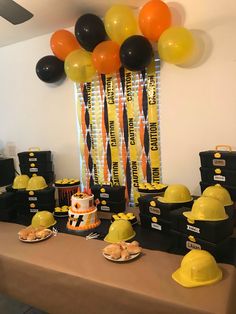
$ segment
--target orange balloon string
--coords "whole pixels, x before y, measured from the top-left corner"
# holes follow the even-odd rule
[[[106,156],[106,152],[104,155],[104,181],[107,182],[108,180],[108,168]]]
[[[147,175],[146,170],[146,163],[147,159],[145,153],[143,153],[142,156],[142,168],[144,180],[146,180]]]
[[[85,145],[84,149],[84,153],[86,165],[87,170],[89,168],[88,161],[89,152],[88,151],[87,145]]]
[[[124,142],[122,144],[122,156],[124,171],[126,168],[126,159],[127,157],[126,146]]]
[[[144,144],[144,125],[143,120],[140,116],[139,125],[140,123],[140,140],[142,148],[143,148]]]

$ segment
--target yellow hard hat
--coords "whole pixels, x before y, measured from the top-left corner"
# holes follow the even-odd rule
[[[126,241],[134,237],[136,234],[131,224],[128,220],[118,219],[120,220],[115,220],[111,225],[108,233],[104,239],[107,242],[114,243],[122,241]]]
[[[204,250],[192,250],[183,257],[180,268],[173,273],[172,277],[176,282],[185,287],[194,287],[208,285],[212,284],[222,279],[222,271],[218,266],[213,256],[208,252]]]
[[[51,212],[47,211],[38,211],[33,217],[31,223],[31,225],[33,228],[37,228],[41,227],[48,228],[56,224],[56,220],[54,218],[53,214]]]
[[[28,184],[26,190],[40,190],[45,188],[49,185],[47,185],[45,179],[41,176],[34,176],[29,179]]]
[[[28,175],[19,175],[15,177],[13,184],[13,189],[25,189],[27,186],[29,179]]]
[[[187,187],[181,184],[172,184],[174,185],[169,185],[165,191],[164,196],[165,197],[158,197],[158,199],[160,202],[169,203],[183,203],[192,201],[193,199],[190,194],[190,192]]]
[[[223,187],[219,184],[215,184],[217,185],[207,187],[204,191],[203,190],[202,196],[206,196],[211,197],[217,199],[222,202],[224,206],[228,206],[233,204],[233,202],[231,199],[229,192]]]
[[[214,221],[218,221],[227,219],[228,215],[226,214],[225,209],[223,205],[220,201],[216,199],[211,197],[201,196],[195,201],[192,207],[191,211],[183,212],[183,215],[189,219],[192,220]]]

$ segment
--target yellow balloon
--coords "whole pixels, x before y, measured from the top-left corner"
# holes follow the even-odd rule
[[[158,52],[161,59],[169,63],[176,64],[182,64],[186,62],[192,56],[194,49],[194,39],[192,33],[184,27],[170,27],[162,33],[158,41]]]
[[[122,5],[114,5],[105,13],[104,23],[106,31],[111,40],[112,40],[118,43],[118,44],[122,44],[124,40],[133,35],[137,34],[138,29],[137,26],[137,21],[132,11],[128,6]]]
[[[81,49],[80,49],[72,51],[67,57],[66,57],[64,66],[67,77],[73,81],[76,82],[80,83],[91,82],[96,72],[96,70],[93,65],[92,60],[92,54],[88,52]]]

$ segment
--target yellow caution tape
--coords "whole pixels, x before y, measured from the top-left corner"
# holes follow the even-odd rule
[[[148,113],[149,131],[149,135],[150,153],[149,153],[151,165],[152,182],[160,183],[160,164],[159,141],[159,131],[158,108],[157,85],[157,80],[155,70],[155,63],[154,59],[148,68],[147,75],[148,73],[147,79],[148,101]]]
[[[119,185],[120,183],[120,168],[119,147],[118,124],[116,111],[115,96],[115,90],[114,81],[112,75],[107,75],[106,78],[106,89],[107,105],[108,111],[109,133],[110,146],[111,154],[111,159],[112,169],[111,168],[113,183]]]
[[[126,106],[128,122],[128,131],[129,149],[131,172],[132,184],[134,188],[133,194],[134,198],[134,201],[137,202],[137,199],[139,195],[136,188],[138,187],[139,179],[139,169],[137,159],[137,136],[135,128],[135,120],[134,109],[135,103],[134,105],[133,88],[132,82],[133,80],[133,72],[129,70],[125,69],[125,88]],[[137,107],[137,102],[136,105]]]

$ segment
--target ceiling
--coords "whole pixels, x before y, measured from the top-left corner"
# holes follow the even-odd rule
[[[26,22],[16,25],[12,24],[0,16],[0,47],[6,46],[12,44],[45,34],[52,33],[59,29],[66,28],[74,26],[79,16],[86,13],[93,13],[101,17],[103,17],[108,9],[110,7],[114,4],[124,4],[128,5],[137,12],[138,9],[147,1],[143,0],[89,0],[15,0],[15,2],[22,6],[32,13],[34,16]]]

